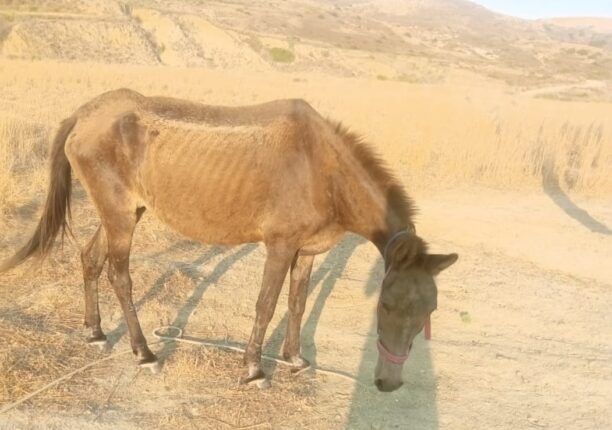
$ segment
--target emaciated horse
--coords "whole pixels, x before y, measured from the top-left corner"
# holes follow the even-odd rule
[[[428,255],[425,242],[417,236],[412,222],[413,206],[400,184],[360,138],[322,117],[303,100],[280,100],[252,106],[234,107],[211,106],[164,97],[147,97],[125,88],[100,95],[81,107],[70,117],[63,121],[52,145],[50,187],[42,216],[32,239],[0,268],[0,272],[16,266],[34,254],[47,255],[58,233],[66,231],[70,208],[71,172],[80,180],[98,211],[102,224],[82,251],[85,298],[85,326],[91,330],[89,343],[105,343],[98,306],[98,280],[107,259],[109,279],[120,302],[129,331],[131,344],[141,366],[157,366],[157,358],[151,351],[143,334],[132,299],[132,283],[129,272],[129,258],[134,228],[146,209],[183,235],[204,243],[230,245],[263,241],[267,251],[262,286],[257,300],[255,321],[244,357],[247,370],[244,383],[266,378],[261,366],[262,343],[288,270],[290,274],[289,316],[282,356],[298,370],[309,365],[300,352],[300,328],[314,256],[330,249],[349,231],[369,239],[383,255],[386,269],[377,312],[379,358],[374,381],[381,391],[393,391],[401,385],[401,370],[413,341],[436,306],[437,292],[433,277],[456,261],[458,255]]]

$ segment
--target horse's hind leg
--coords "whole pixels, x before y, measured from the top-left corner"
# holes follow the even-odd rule
[[[100,324],[101,320],[99,311],[98,300],[98,282],[100,274],[107,258],[108,250],[108,243],[104,229],[100,226],[90,241],[81,252],[81,258],[83,269],[85,300],[85,312],[84,325],[91,330],[90,336],[88,337],[87,342],[102,347],[106,346],[106,337],[101,328]]]
[[[300,351],[300,336],[302,316],[304,312],[309,283],[314,259],[314,255],[299,255],[298,252],[292,264],[290,274],[290,287],[288,303],[288,313],[287,330],[283,350],[283,357],[294,366],[291,372],[296,373],[309,367],[309,362],[302,357]]]
[[[132,349],[138,360],[138,364],[143,367],[149,367],[155,372],[159,368],[156,356],[150,351],[140,325],[132,297],[132,282],[129,272],[129,256],[134,228],[142,212],[142,208],[132,212],[116,211],[111,215],[107,213],[104,222],[108,237],[109,279],[121,305],[130,336]]]

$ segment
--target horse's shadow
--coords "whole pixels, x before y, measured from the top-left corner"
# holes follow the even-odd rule
[[[237,262],[252,252],[257,248],[257,244],[249,244],[239,248],[237,251],[225,257],[216,265],[211,274],[201,281],[195,288],[192,294],[178,312],[174,320],[170,325],[184,330],[188,322],[191,315],[198,305],[207,289],[216,282]],[[158,351],[158,356],[164,361],[171,357],[177,347],[176,342],[167,342],[163,344],[162,349]],[[203,259],[202,263],[216,255],[220,254],[219,248],[214,248],[209,252],[213,255]],[[187,273],[185,274],[192,277],[197,276],[197,272],[191,274]]]
[[[553,202],[569,216],[588,229],[592,232],[607,235],[612,235],[612,230],[607,226],[594,218],[585,210],[576,205],[562,188],[560,184],[559,177],[555,169],[555,160],[551,158],[544,163],[542,167],[542,186],[545,194],[549,196]]]
[[[197,267],[225,252],[222,247],[212,247],[199,257],[190,263],[183,263],[175,264],[161,275],[143,297],[135,303],[135,307],[139,308],[154,298],[162,291],[165,284],[177,271],[192,280],[198,282],[191,295],[178,311],[174,321],[169,324],[183,330],[186,326],[191,315],[201,300],[208,287],[218,281],[234,264],[258,247],[254,244],[250,244],[240,247],[236,252],[231,252],[218,263],[210,275],[201,280]],[[114,346],[126,333],[125,321],[122,321],[118,326],[107,334],[109,345]],[[158,354],[161,359],[166,360],[170,357],[176,348],[175,343],[171,342],[164,345]]]

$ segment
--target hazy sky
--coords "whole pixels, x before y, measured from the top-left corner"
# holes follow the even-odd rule
[[[529,19],[570,16],[587,16],[612,17],[612,0],[471,0],[494,11]]]

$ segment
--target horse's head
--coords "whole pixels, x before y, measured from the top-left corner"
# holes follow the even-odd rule
[[[387,392],[397,390],[402,384],[402,370],[415,337],[423,328],[427,318],[437,307],[437,289],[433,277],[457,261],[458,254],[441,255],[427,254],[423,240],[410,232],[391,239],[385,251],[386,273],[383,283],[377,312],[378,328],[378,343],[379,357],[375,372],[375,383],[379,390]]]

